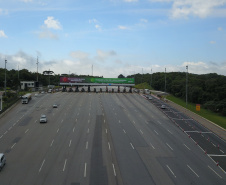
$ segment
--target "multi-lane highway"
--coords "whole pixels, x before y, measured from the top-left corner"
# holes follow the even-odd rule
[[[134,185],[167,184],[226,184],[226,173],[207,155],[161,111],[153,104],[138,94],[124,93],[90,93],[60,92],[51,94],[41,94],[37,97],[33,97],[29,104],[23,104],[19,103],[0,119],[0,152],[5,153],[7,161],[5,166],[0,173],[0,184],[14,185],[18,184],[23,185],[39,185],[43,184],[48,185],[52,184],[57,185],[67,184],[70,185],[88,184],[95,185]],[[48,121],[46,124],[40,124],[39,119],[41,114],[46,114]],[[51,107],[55,102],[58,106],[58,108]]]

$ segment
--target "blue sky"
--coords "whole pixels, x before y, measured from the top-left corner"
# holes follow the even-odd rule
[[[187,64],[189,72],[197,74],[216,73],[226,75],[226,0],[106,0],[6,0],[0,0],[0,62],[0,67],[4,68],[4,62],[7,58],[7,69],[20,69],[25,68],[34,73],[37,69],[36,61],[38,56],[39,60],[39,72],[50,69],[57,74],[66,73],[71,73],[88,75],[92,75],[92,64],[93,66],[93,75],[116,78],[120,73],[126,76],[136,73],[146,73],[167,71],[167,72],[186,71]]]

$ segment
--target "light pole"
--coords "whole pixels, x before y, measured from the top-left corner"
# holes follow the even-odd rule
[[[151,84],[150,84],[152,87],[152,68],[151,71]]]
[[[6,66],[7,60],[5,58],[5,84],[4,85],[5,95],[6,97]]]
[[[186,66],[187,71],[186,74],[186,108],[187,106],[187,95],[188,81],[188,66]]]
[[[166,91],[166,67],[165,69],[165,93]]]

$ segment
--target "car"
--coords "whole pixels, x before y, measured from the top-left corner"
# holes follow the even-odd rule
[[[46,115],[42,114],[40,118],[40,123],[47,123],[47,120]]]
[[[147,98],[150,100],[154,99],[150,96]]]
[[[161,109],[165,109],[167,107],[165,105],[161,105]]]
[[[36,97],[39,95],[36,93],[35,96]]]
[[[59,106],[57,104],[53,104],[53,108],[57,108]]]
[[[0,153],[0,169],[1,171],[3,167],[4,167],[6,163],[6,159],[4,154],[2,153]]]

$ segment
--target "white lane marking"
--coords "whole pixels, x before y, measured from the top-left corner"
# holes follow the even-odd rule
[[[159,124],[163,124],[159,121],[158,122]]]
[[[77,119],[76,117],[76,121],[77,123]]]
[[[120,121],[119,119],[119,123],[122,123]]]
[[[76,114],[79,115],[79,114],[80,113]]]
[[[123,128],[123,131],[126,135],[126,132]]]
[[[110,143],[108,141],[108,145],[110,151],[111,150]]]
[[[224,153],[221,149],[219,150],[223,153]]]
[[[185,147],[189,150],[191,149],[186,145],[184,144]]]
[[[11,130],[13,128],[11,127],[7,130]]]
[[[116,111],[115,114],[116,115],[117,115]]]
[[[50,145],[50,147],[53,145],[54,139],[53,139]]]
[[[148,124],[148,121],[145,121],[146,124]]]
[[[113,172],[114,172],[114,176],[116,176],[116,173],[115,168],[113,163],[112,162]]]
[[[73,131],[74,133],[75,128],[74,126]]]
[[[37,121],[39,120],[35,120],[35,124]]]
[[[134,150],[134,145],[133,147],[132,143],[130,143],[131,146]]]
[[[208,166],[213,172],[221,178],[223,178],[209,166]]]
[[[105,129],[107,135],[108,130],[107,132],[107,129]]]
[[[90,112],[89,115],[90,117]]]
[[[11,147],[11,150],[16,144],[15,142]]]
[[[159,135],[157,131],[154,130],[154,132],[158,135]]]
[[[173,175],[176,179],[176,177],[175,175],[168,165],[166,165],[169,170]]]
[[[105,124],[105,120],[104,118],[104,122]]]
[[[7,134],[8,130],[7,132],[6,130],[4,134]]]
[[[87,163],[85,163],[84,170],[84,177],[86,177],[86,173]]]
[[[169,130],[167,131],[171,134],[174,134]]]
[[[132,122],[135,124],[135,121]]]
[[[64,171],[65,171],[67,160],[66,158],[65,160],[63,170]]]
[[[199,177],[197,173],[188,165],[186,166],[198,177]]]
[[[69,145],[70,148],[71,144],[72,140],[70,140]]]
[[[221,157],[226,157],[226,155],[218,155],[212,154],[208,154],[208,156],[212,156]]]
[[[26,133],[30,130],[28,129],[24,132]]]
[[[89,133],[89,127],[87,130],[87,133]]]
[[[151,145],[154,150],[155,148],[152,144],[151,142],[150,145]]]
[[[0,140],[3,136],[2,134],[0,137]]]
[[[140,130],[141,134],[143,134],[142,130]]]
[[[17,124],[15,123],[12,125],[15,126]]]
[[[88,124],[90,121],[91,120],[88,120]]]
[[[44,164],[45,160],[46,159],[44,159],[40,167],[39,172],[40,172]]]
[[[86,149],[88,149],[88,140],[86,143]]]
[[[172,150],[173,150],[171,146],[167,143],[165,144]]]
[[[63,121],[62,119],[61,124]]]
[[[58,127],[57,134],[59,132],[59,128]]]

